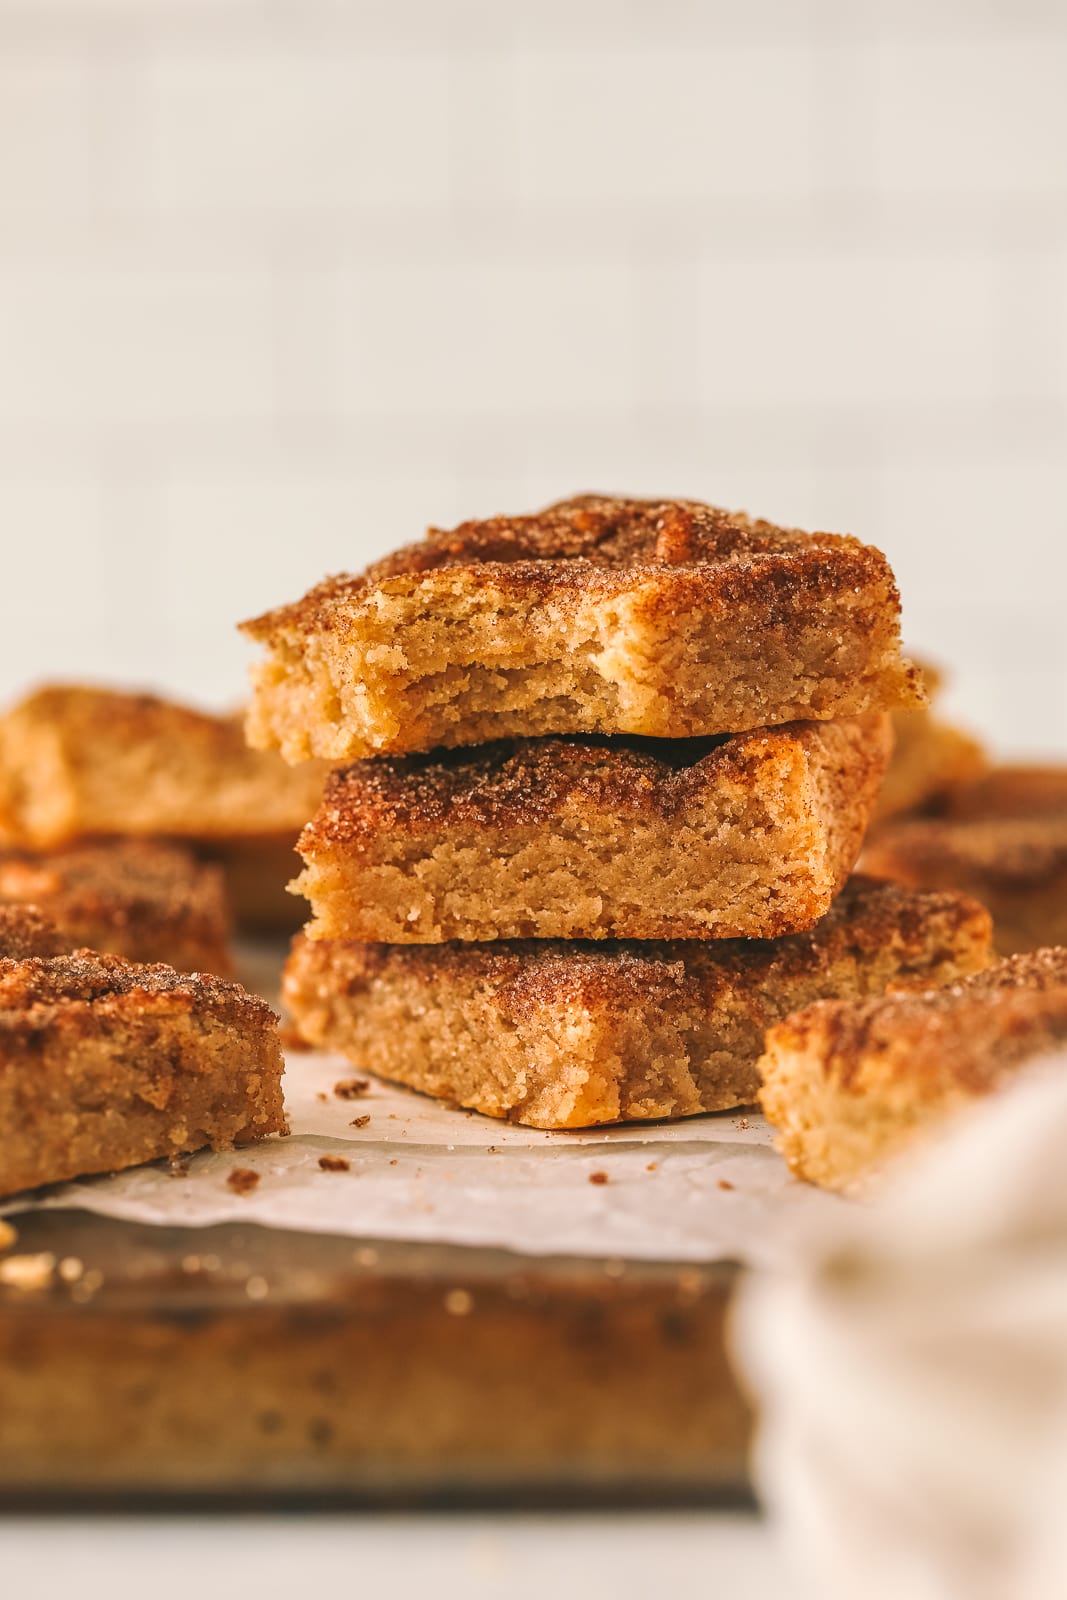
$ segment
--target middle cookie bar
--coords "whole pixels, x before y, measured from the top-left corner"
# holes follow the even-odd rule
[[[793,724],[714,740],[555,738],[504,741],[473,748],[364,761],[332,774],[320,810],[297,844],[307,867],[295,885],[311,902],[310,938],[393,943],[432,943],[503,938],[652,939],[770,938],[810,928],[827,911],[857,858],[890,753],[889,719],[878,713],[834,722]]]

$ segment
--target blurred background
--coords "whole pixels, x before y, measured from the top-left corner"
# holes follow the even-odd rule
[[[6,698],[41,676],[76,675],[162,687],[217,706],[241,697],[249,653],[233,623],[420,534],[426,524],[529,508],[581,489],[700,497],[802,526],[854,532],[889,552],[903,592],[907,641],[956,670],[948,708],[1010,753],[1063,753],[1067,729],[1067,8],[1056,0],[306,0],[0,0],[0,686]]]

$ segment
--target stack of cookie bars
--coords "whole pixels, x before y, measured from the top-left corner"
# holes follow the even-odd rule
[[[584,496],[533,514],[436,530],[356,577],[331,578],[300,601],[244,625],[269,653],[257,669],[248,740],[297,762],[320,757],[336,765],[319,811],[299,840],[312,918],[288,960],[284,992],[296,1026],[310,1043],[344,1052],[361,1068],[463,1106],[545,1129],[673,1117],[753,1103],[765,1028],[817,998],[876,996],[897,981],[945,984],[987,965],[989,918],[964,898],[850,878],[890,755],[888,712],[922,703],[914,672],[899,657],[899,599],[885,556],[850,537],[800,533],[700,504]]]

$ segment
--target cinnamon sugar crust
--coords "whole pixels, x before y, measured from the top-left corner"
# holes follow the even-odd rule
[[[268,647],[269,659],[258,668],[248,722],[250,742],[297,762],[314,754],[335,761],[477,743],[505,736],[590,732],[696,737],[923,703],[916,675],[899,657],[898,594],[884,555],[850,537],[787,529],[691,501],[649,501],[585,495],[528,516],[500,517],[437,531],[356,575],[330,578],[302,599],[244,624],[244,631]]]
[[[887,1159],[973,1101],[990,1094],[1035,1058],[1067,1039],[1067,949],[1055,948],[1013,957],[939,991],[890,995],[864,1001],[821,1001],[787,1018],[769,1031],[761,1069],[764,1081],[760,1099],[767,1117],[779,1130],[778,1145],[794,1173],[824,1187],[844,1188],[881,1166]]]
[[[766,1025],[818,996],[878,994],[895,982],[943,983],[982,968],[989,960],[989,921],[982,909],[960,896],[915,894],[860,878],[852,879],[815,930],[775,940],[639,942],[513,941],[428,947],[297,939],[286,970],[284,996],[299,1031],[311,1044],[344,1052],[356,1066],[446,1100],[532,1126],[558,1128],[687,1115],[752,1103],[758,1090],[757,1064]]]
[[[888,718],[877,713],[860,719],[768,729],[718,740],[558,739],[504,741],[470,750],[366,761],[332,775],[320,810],[298,843],[307,868],[295,885],[313,904],[310,937],[398,943],[507,938],[770,938],[812,926],[827,910],[855,862],[889,754]]]
[[[274,1017],[267,1005],[236,985],[202,974],[181,974],[164,965],[135,965],[116,957],[84,950],[68,955],[0,961],[0,1194],[200,1149],[226,1148],[286,1130],[281,1088],[282,1060]]]
[[[228,916],[221,871],[198,863],[186,850],[142,841],[114,841],[72,847],[44,856],[21,850],[0,850],[0,902],[37,904],[52,920],[73,947],[85,946],[144,962],[166,961],[181,971],[203,970],[220,974],[230,973]]]

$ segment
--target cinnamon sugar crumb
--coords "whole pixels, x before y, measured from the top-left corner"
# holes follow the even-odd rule
[[[370,1114],[364,1114],[351,1120],[349,1126],[359,1129],[366,1127],[370,1123],[371,1119]]]
[[[370,1085],[369,1080],[360,1078],[353,1078],[339,1081],[333,1086],[333,1095],[342,1100],[350,1100],[360,1097],[369,1091]]]
[[[733,1191],[735,1187],[732,1181],[722,1178],[718,1179],[718,1185],[719,1189],[727,1191]]]
[[[650,1161],[646,1167],[646,1171],[653,1172],[658,1169],[658,1161]]]
[[[738,1130],[745,1131],[750,1128],[750,1124],[747,1118],[741,1117],[735,1125]]]
[[[603,1185],[609,1183],[609,1176],[607,1172],[602,1170],[597,1170],[589,1175],[588,1182],[595,1185]]]
[[[227,1186],[237,1194],[245,1194],[250,1192],[260,1183],[260,1174],[251,1168],[235,1167],[229,1173],[226,1180]]]
[[[346,1158],[332,1155],[324,1155],[319,1157],[318,1164],[321,1170],[328,1172],[346,1172],[350,1170],[350,1163]]]

